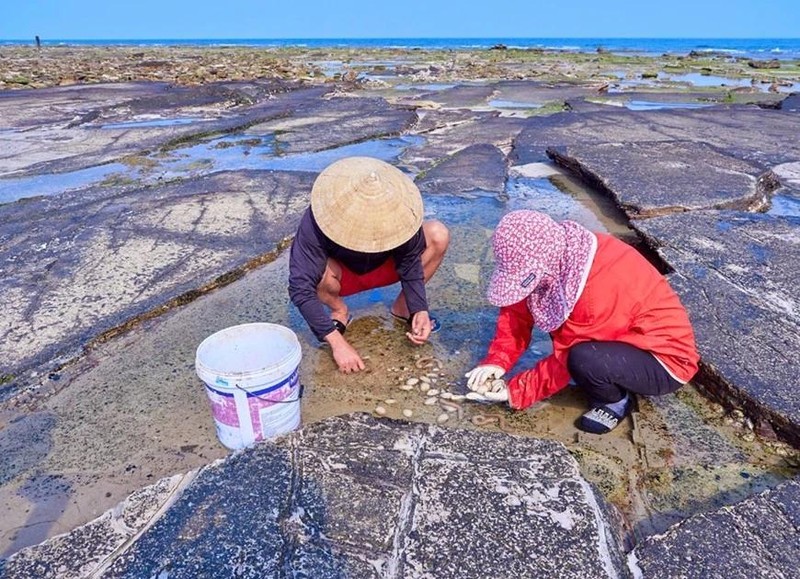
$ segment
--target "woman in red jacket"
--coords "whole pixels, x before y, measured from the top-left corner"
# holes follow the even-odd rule
[[[502,218],[492,238],[496,264],[487,295],[489,302],[500,308],[495,337],[483,362],[467,374],[469,387],[490,401],[508,401],[512,408],[523,409],[563,389],[571,379],[587,394],[591,408],[579,419],[578,428],[598,434],[609,432],[625,417],[631,406],[631,394],[660,395],[674,392],[696,374],[699,359],[688,315],[666,280],[639,252],[612,236],[591,232],[573,221],[557,222],[536,211],[513,211]],[[515,364],[530,343],[534,324],[551,335],[554,353],[509,380],[504,388],[499,381]],[[498,384],[493,393],[491,383]]]

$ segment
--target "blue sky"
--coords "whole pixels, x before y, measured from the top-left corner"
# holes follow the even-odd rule
[[[0,0],[0,39],[28,39],[38,34],[44,39],[251,38],[522,37],[606,37],[795,38],[800,36],[800,0],[663,0],[659,2],[644,0],[493,0],[486,2],[446,0],[241,0]]]

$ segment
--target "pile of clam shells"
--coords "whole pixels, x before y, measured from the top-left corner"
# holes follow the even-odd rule
[[[455,394],[443,389],[440,385],[446,376],[442,371],[442,363],[435,357],[420,357],[414,364],[416,369],[422,371],[418,376],[402,379],[397,389],[406,392],[418,391],[425,398],[423,404],[427,406],[439,405],[444,411],[437,416],[437,422],[441,424],[449,420],[450,414],[457,413],[459,419],[463,418],[463,409],[459,402],[463,401],[466,397],[460,394]],[[374,411],[379,417],[387,414],[387,406],[395,404],[397,400],[393,398],[387,398],[382,405],[378,405]],[[404,417],[409,418],[413,416],[413,410],[406,408],[401,412]],[[389,371],[406,371],[408,368],[390,368]],[[449,387],[454,384],[445,384]]]

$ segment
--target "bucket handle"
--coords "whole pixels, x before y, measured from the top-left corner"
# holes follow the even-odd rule
[[[297,398],[289,400],[275,400],[263,397],[253,393],[249,392],[243,388],[238,384],[235,383],[234,386],[238,389],[244,392],[249,396],[257,397],[257,399],[275,404],[280,403],[291,403],[298,402],[302,397],[304,390],[304,386],[301,382],[299,385]]]

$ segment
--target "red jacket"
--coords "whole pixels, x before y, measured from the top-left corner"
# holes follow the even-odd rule
[[[679,382],[688,382],[697,371],[699,359],[689,318],[678,297],[661,274],[635,249],[609,235],[597,234],[598,246],[585,286],[568,319],[552,333],[553,353],[538,362],[534,368],[518,374],[508,382],[510,406],[517,409],[526,408],[564,388],[570,380],[567,364],[569,350],[575,344],[587,341],[620,341],[652,353]],[[530,344],[534,322],[525,300],[500,309],[495,335],[486,357],[480,364],[493,364],[509,371]]]

